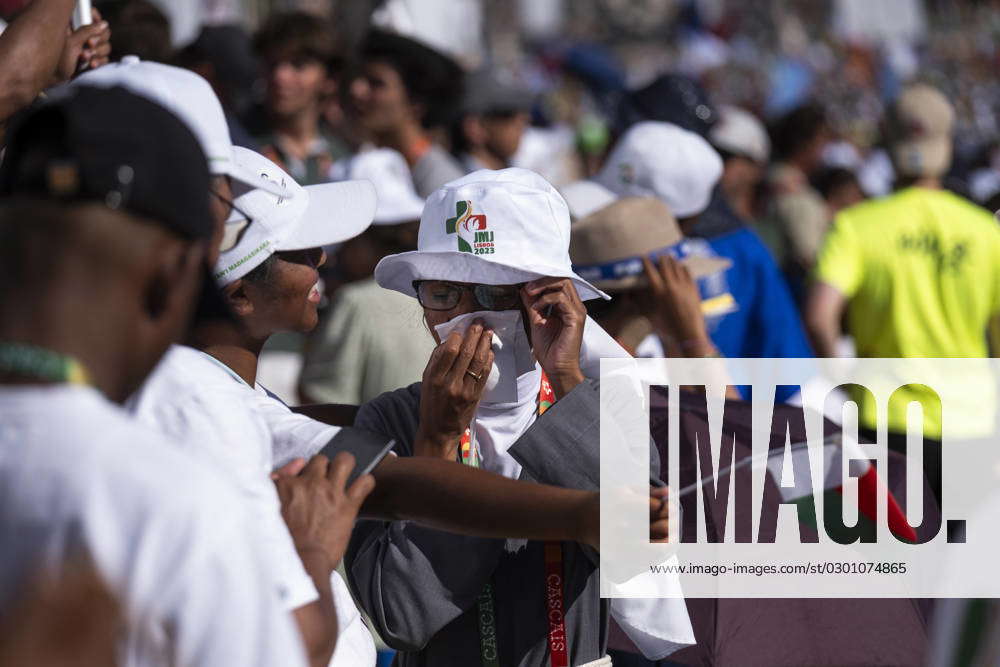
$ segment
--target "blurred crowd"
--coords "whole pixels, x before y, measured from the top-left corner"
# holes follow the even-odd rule
[[[147,0],[97,1],[88,21],[72,23],[74,0],[0,2],[0,132],[0,540],[19,545],[0,554],[0,665],[110,664],[109,644],[119,641],[119,664],[372,665],[397,651],[394,664],[706,665],[712,658],[696,614],[682,601],[601,600],[596,579],[598,396],[601,357],[989,357],[1000,349],[1000,82],[1000,2],[984,0],[811,1],[567,2],[345,2],[264,12],[251,31],[238,4],[204,3],[217,17],[178,44],[176,7]],[[654,454],[650,485],[650,535],[665,540],[670,507]],[[897,664],[923,662],[930,619],[921,612],[919,640],[909,637]],[[906,454],[906,414],[889,412],[888,448]],[[860,398],[859,428],[875,438],[876,407]],[[927,418],[923,450],[941,448],[941,422]],[[61,586],[38,576],[37,560],[57,564]],[[938,655],[950,654],[954,624],[935,635]],[[924,470],[939,507],[941,464]],[[558,595],[535,597],[558,571]],[[778,389],[779,403],[801,400],[791,386]],[[745,387],[730,387],[729,400],[748,400]],[[88,459],[67,473],[66,456]]]

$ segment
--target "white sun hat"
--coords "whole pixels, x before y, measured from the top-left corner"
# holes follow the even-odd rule
[[[539,175],[526,169],[511,168],[500,170],[480,170],[444,185],[428,198],[421,218],[418,239],[418,250],[382,258],[375,270],[375,279],[380,286],[415,297],[414,280],[437,280],[498,285],[523,283],[544,277],[564,277],[572,280],[581,299],[611,298],[573,272],[569,255],[570,221],[567,205],[555,188]]]
[[[564,198],[568,206],[572,222],[576,222],[617,201],[619,197],[606,187],[592,180],[578,180],[560,188],[560,192]]]
[[[302,186],[269,159],[249,149],[234,147],[234,156],[237,165],[255,175],[258,183],[269,182],[290,191],[293,196],[284,198],[262,189],[238,185],[234,187],[234,208],[226,229],[227,234],[240,234],[234,246],[221,254],[214,271],[215,278],[223,286],[243,277],[276,252],[309,249],[341,242],[356,236],[368,228],[375,214],[376,198],[374,186],[368,181],[350,181]]]
[[[362,152],[350,157],[337,161],[330,169],[330,179],[334,181],[355,180],[368,180],[374,184],[377,192],[378,203],[373,225],[391,225],[420,220],[425,201],[416,193],[410,171],[402,155],[391,148],[380,148]]]
[[[709,139],[715,147],[733,154],[746,157],[762,165],[767,164],[770,158],[770,141],[763,123],[752,113],[736,106],[722,105],[718,108],[719,121],[709,131]]]
[[[667,204],[678,219],[688,218],[704,211],[710,202],[713,189],[722,175],[723,167],[721,157],[704,138],[697,134],[666,122],[648,121],[635,124],[621,137],[595,180],[620,196],[654,196]]]
[[[237,163],[224,111],[209,83],[202,77],[188,70],[155,62],[142,61],[136,56],[126,56],[120,62],[108,64],[82,74],[69,85],[83,85],[106,88],[120,86],[148,99],[177,115],[189,128],[199,141],[208,160],[210,172],[215,175],[226,175],[237,181],[289,197],[291,193],[272,182],[260,183],[257,174]]]

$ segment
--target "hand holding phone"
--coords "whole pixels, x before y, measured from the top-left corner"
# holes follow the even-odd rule
[[[375,485],[372,475],[359,476],[352,482],[347,482],[356,465],[353,454],[341,451],[332,461],[323,455],[314,456],[296,476],[279,476],[274,481],[281,504],[282,515],[299,553],[315,551],[331,569],[339,563],[346,549],[355,520],[362,504]]]

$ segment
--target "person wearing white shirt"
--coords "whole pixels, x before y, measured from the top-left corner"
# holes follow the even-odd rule
[[[179,345],[172,347],[155,373],[128,403],[136,418],[188,444],[193,455],[202,455],[226,471],[238,486],[261,532],[260,546],[266,556],[286,608],[295,614],[312,650],[313,664],[339,664],[336,652],[364,656],[365,663],[375,663],[375,646],[335,568],[340,556],[330,551],[317,560],[307,552],[315,531],[289,529],[282,514],[282,504],[270,474],[273,469],[272,436],[267,422],[249,405],[247,391],[264,391],[246,383],[224,363],[194,348]],[[376,198],[370,182],[359,181],[301,187],[263,156],[236,146],[236,161],[289,190],[291,196],[276,198],[262,190],[239,184],[234,187],[234,216],[252,215],[235,246],[217,260],[215,275],[242,274],[252,265],[253,257],[279,251],[283,270],[296,279],[289,283],[299,289],[299,303],[289,297],[292,318],[309,317],[317,280],[311,248],[343,240],[362,231],[372,220]],[[298,437],[313,455],[335,438],[339,429],[300,418],[318,428]],[[300,218],[316,220],[330,211],[341,211],[336,225],[291,225]],[[365,467],[386,453],[375,443],[357,455]],[[332,616],[337,615],[337,636],[330,637]]]
[[[100,91],[81,86],[32,112],[13,130],[0,176],[0,379],[0,565],[0,616],[11,608],[23,585],[40,573],[55,577],[88,560],[121,604],[124,623],[118,645],[118,663],[127,667],[183,665],[304,666],[303,642],[276,595],[255,543],[255,530],[227,479],[181,453],[160,435],[136,423],[119,406],[145,378],[169,344],[187,327],[199,290],[207,281],[205,260],[214,233],[208,198],[209,173],[205,156],[191,132],[168,111],[121,89]],[[171,197],[162,197],[163,183],[170,180]]]
[[[237,440],[253,429],[224,406],[201,421],[202,429],[194,421],[185,427],[163,428],[178,419],[150,419],[146,421],[202,457],[201,445],[208,451],[207,464],[226,469],[226,474],[243,495],[261,535],[255,545],[267,562],[268,579],[288,609],[295,609],[294,616],[314,665],[326,665],[332,652],[338,631],[328,576],[340,556],[355,513],[344,513],[334,500],[342,501],[343,489],[338,486],[332,499],[315,468],[322,467],[332,475],[347,462],[330,466],[319,460],[308,477],[288,477],[281,482],[286,495],[295,492],[297,498],[312,496],[312,502],[297,502],[293,508],[280,503],[267,475],[267,449],[229,450],[204,443],[233,443],[219,434],[223,426],[236,425]],[[213,238],[207,250],[207,262],[214,267],[221,248],[232,247],[245,229],[245,221],[226,222],[232,212],[233,189],[241,186],[267,190],[287,201],[292,193],[282,185],[260,178],[258,173],[237,163],[222,107],[207,81],[196,74],[176,67],[140,60],[132,55],[115,64],[80,75],[70,86],[123,87],[176,114],[199,140],[213,177],[208,191],[213,219]],[[194,397],[170,376],[171,360],[180,347],[174,345],[148,381],[165,384],[173,399],[206,405],[205,393]],[[197,317],[199,321],[229,316],[225,305],[213,284],[199,303]],[[277,514],[281,509],[285,521],[302,527],[293,533],[295,546]],[[167,187],[162,190],[170,197],[180,196]],[[326,596],[319,601],[317,585]],[[351,487],[359,494],[362,487]],[[265,475],[258,481],[256,472]]]

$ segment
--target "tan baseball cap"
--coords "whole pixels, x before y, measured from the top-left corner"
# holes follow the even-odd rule
[[[914,177],[934,177],[943,175],[950,167],[952,156],[952,134],[955,118],[954,109],[945,96],[937,89],[926,84],[916,84],[906,88],[892,105],[887,116],[887,138],[894,165],[900,175]]]
[[[669,208],[661,200],[651,197],[625,197],[576,222],[571,230],[570,254],[576,274],[603,290],[623,290],[643,287],[646,283],[642,261],[643,257],[658,257],[669,253],[686,266],[694,278],[701,278],[729,268],[732,261],[716,255],[704,241],[685,237]]]

